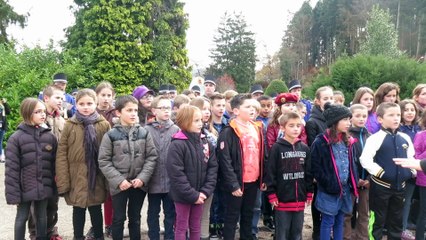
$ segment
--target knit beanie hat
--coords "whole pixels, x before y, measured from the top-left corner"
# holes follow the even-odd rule
[[[352,117],[352,115],[349,109],[349,108],[346,107],[341,105],[335,105],[328,103],[326,103],[324,107],[325,110],[324,110],[323,114],[326,120],[327,127],[331,127],[334,123],[336,123],[342,119],[349,117]]]

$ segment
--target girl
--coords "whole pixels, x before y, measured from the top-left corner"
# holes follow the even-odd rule
[[[390,82],[386,82],[379,86],[379,87],[376,91],[374,96],[375,106],[379,106],[382,102],[388,102],[399,103],[400,100],[399,95],[400,90],[399,86],[395,83]]]
[[[151,105],[154,97],[154,92],[143,85],[142,85],[135,88],[132,94],[138,101],[138,110],[139,122],[141,126],[145,126],[145,124],[154,121],[155,117],[152,113],[151,109]]]
[[[102,215],[101,204],[105,201],[107,193],[106,192],[107,187],[105,179],[98,166],[98,154],[99,146],[103,136],[110,128],[109,122],[96,112],[96,93],[90,89],[81,89],[76,96],[76,103],[77,111],[75,115],[66,122],[59,144],[56,161],[57,182],[58,193],[65,197],[67,204],[73,206],[73,217],[74,239],[84,239],[83,233],[85,221],[86,208],[88,208],[91,218],[95,238],[99,239],[103,238],[102,224]]]
[[[399,129],[402,132],[407,134],[411,139],[414,143],[414,138],[417,133],[422,129],[420,127],[417,123],[417,115],[418,111],[416,105],[414,101],[409,99],[407,99],[400,102],[399,104],[401,108],[401,125]],[[402,239],[415,239],[411,232],[407,230],[408,221],[410,210],[413,194],[415,190],[416,185],[415,184],[415,179],[409,179],[406,183],[405,194],[405,198],[403,212],[403,228]]]
[[[49,128],[45,128],[46,112],[46,107],[42,102],[34,98],[25,98],[21,104],[20,111],[23,121],[18,127],[18,129],[9,139],[7,143],[6,156],[7,157],[5,175],[5,181],[6,203],[13,205],[17,205],[17,212],[15,220],[14,235],[14,239],[25,239],[25,229],[30,210],[32,204],[34,207],[34,214],[36,221],[36,239],[47,239],[47,219],[46,215],[47,199],[53,197],[56,190],[54,179],[54,164],[57,146],[57,140]]]
[[[361,104],[367,107],[368,111],[368,116],[366,124],[366,127],[369,133],[372,134],[376,132],[380,129],[380,124],[377,119],[377,116],[375,112],[376,106],[374,102],[374,91],[367,87],[360,87],[355,93],[354,97],[352,101],[352,104]]]
[[[413,94],[413,99],[416,103],[419,113],[422,113],[426,106],[426,84],[419,84],[413,89],[412,96]]]
[[[175,240],[182,240],[186,239],[186,233],[188,230],[190,235],[189,240],[199,240],[201,229],[201,218],[204,202],[212,193],[216,184],[218,166],[215,157],[213,147],[201,133],[203,125],[201,111],[196,107],[187,105],[183,107],[178,113],[176,119],[176,123],[182,130],[174,135],[168,151],[166,167],[170,180],[170,196],[174,200],[176,212],[175,233]]]
[[[416,228],[416,239],[424,239],[424,234],[426,222],[426,175],[424,171],[418,170],[417,172],[416,185],[419,186],[420,202],[420,208],[419,206],[420,211],[417,219]],[[419,121],[422,131],[417,133],[415,136],[414,141],[415,155],[415,159],[426,159],[426,113],[423,112]],[[407,167],[412,167],[411,165]]]
[[[126,210],[127,210],[129,222],[129,234],[131,240],[141,240],[140,221],[140,214],[145,196],[146,196],[147,185],[155,168],[157,157],[158,157],[152,137],[146,130],[137,123],[138,102],[133,96],[127,95],[118,98],[116,104],[116,113],[119,117],[119,123],[115,124],[113,129],[104,135],[100,148],[99,161],[99,167],[107,179],[109,184],[109,190],[111,194],[114,213],[113,218],[113,222],[111,227],[113,239],[123,239],[123,233],[124,223],[126,219]]]
[[[326,120],[327,128],[325,132],[317,136],[311,147],[312,167],[313,176],[317,183],[317,194],[315,206],[321,213],[320,240],[329,240],[333,229],[333,239],[343,239],[343,233],[344,215],[352,213],[352,200],[351,193],[358,197],[357,186],[357,175],[355,172],[355,153],[353,145],[354,141],[350,136],[348,132],[350,124],[351,113],[347,107],[338,105],[326,104],[324,110],[324,116]]]

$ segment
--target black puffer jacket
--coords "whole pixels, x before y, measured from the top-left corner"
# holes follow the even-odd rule
[[[327,129],[326,120],[320,107],[316,105],[312,109],[312,111],[309,119],[307,123],[305,128],[307,136],[308,144],[308,146],[311,146],[317,136],[322,133]]]
[[[6,159],[5,184],[6,200],[8,204],[17,204],[30,201],[41,200],[51,197],[56,193],[56,188],[54,180],[55,172],[55,161],[57,146],[57,141],[55,136],[51,133],[50,129],[39,127],[37,128],[23,123],[18,126],[18,130],[9,138],[6,148]]]
[[[188,204],[194,204],[198,199],[200,192],[204,193],[208,198],[213,192],[216,185],[218,166],[212,145],[207,140],[207,139],[199,134],[180,131],[174,135],[168,150],[166,167],[170,180],[170,197],[176,202]]]

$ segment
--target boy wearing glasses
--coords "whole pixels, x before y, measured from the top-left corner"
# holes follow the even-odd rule
[[[161,202],[163,205],[165,231],[164,234],[164,239],[174,239],[174,231],[173,229],[175,217],[175,211],[173,202],[168,194],[170,187],[169,178],[165,167],[168,149],[173,135],[179,131],[178,126],[173,123],[170,118],[172,113],[171,100],[166,96],[158,96],[153,100],[151,105],[153,114],[155,115],[155,121],[148,123],[145,127],[149,133],[153,138],[155,146],[159,156],[157,159],[157,163],[154,172],[148,185],[148,229],[149,227],[148,233],[149,239],[160,239],[159,215],[161,208]]]

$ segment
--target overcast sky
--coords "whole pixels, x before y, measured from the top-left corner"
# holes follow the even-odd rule
[[[291,19],[293,13],[297,11],[304,1],[302,0],[266,0],[262,1],[252,0],[183,0],[185,3],[185,12],[188,13],[190,27],[187,32],[187,47],[189,54],[190,64],[195,67],[203,68],[208,66],[211,62],[209,56],[209,52],[214,46],[212,41],[220,22],[225,12],[233,13],[231,12],[241,13],[245,18],[249,26],[249,30],[255,33],[255,37],[257,46],[257,53],[259,62],[258,67],[264,62],[267,54],[273,55],[279,49],[286,26]],[[32,47],[38,44],[45,47],[51,38],[56,42],[60,40],[64,40],[64,32],[63,30],[74,23],[74,18],[69,8],[73,1],[69,0],[9,0],[9,4],[13,6],[16,12],[23,14],[28,12],[31,15],[28,17],[27,28],[21,29],[13,26],[8,29],[8,33],[12,36],[17,39],[19,43]],[[318,1],[316,0],[311,0],[311,6]]]

